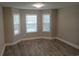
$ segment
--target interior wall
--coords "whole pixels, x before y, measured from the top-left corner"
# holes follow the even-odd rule
[[[5,35],[6,39],[5,37],[5,42],[8,43],[14,42],[21,39],[26,38],[39,37],[55,37],[56,35],[56,29],[55,31],[56,27],[56,23],[55,23],[57,19],[56,16],[57,18],[57,10],[26,10],[22,9],[24,10],[14,9],[9,7],[5,7],[3,8],[4,16],[5,30]],[[28,14],[37,14],[37,32],[31,33],[26,33],[25,28],[26,30],[25,26],[26,28],[25,23],[25,15]],[[44,12],[45,14],[48,13],[51,15],[50,24],[50,30],[52,31],[48,32],[42,32],[42,16],[41,16]],[[20,30],[21,30],[20,34],[19,34],[15,36],[13,33],[14,32],[13,27],[13,16],[12,18],[13,13],[19,13],[20,15],[20,26],[21,26]],[[7,22],[7,20],[8,20],[8,21]]]
[[[52,20],[52,29],[53,29],[51,33],[52,35],[52,37],[57,37],[57,27],[58,15],[58,10],[56,9],[52,11],[52,16],[51,14]]]
[[[10,7],[3,7],[3,14],[4,18],[3,16],[4,24],[4,29],[5,39],[5,43],[13,42],[14,41],[13,38],[14,40],[13,29],[13,20],[12,15],[12,11]]]
[[[0,56],[4,47],[4,29],[3,22],[3,18],[2,7],[0,5]]]
[[[58,14],[58,31],[57,29],[58,33],[58,37],[62,38],[62,39],[67,41],[73,44],[79,45],[79,6],[74,6],[70,7],[59,9]]]
[[[25,22],[25,16],[27,14],[37,14],[37,32],[35,33],[26,33],[24,29],[26,29],[25,26],[23,30],[24,32],[25,37],[29,37],[27,38],[31,37],[35,37],[46,36],[51,36],[51,32],[52,30],[50,32],[42,32],[42,14],[45,13],[49,13],[51,16],[51,10],[20,10],[22,15],[23,14],[24,14],[24,18],[20,18],[23,20],[24,20],[24,22]],[[51,25],[51,30],[52,28],[52,27]],[[51,19],[50,22],[52,21]],[[24,25],[23,26],[26,24],[24,23]],[[51,22],[51,24],[52,24],[52,23]]]
[[[39,37],[55,37],[56,35],[56,30],[55,32],[53,28],[55,28],[57,27],[53,24],[57,24],[55,23],[57,19],[56,16],[57,18],[57,10],[19,10],[16,12],[20,12],[20,16],[21,26],[21,33],[20,34],[15,36],[15,40],[20,40],[18,39],[26,38]],[[37,14],[37,32],[31,33],[26,33],[26,29],[25,31],[26,27],[25,24],[26,26],[25,21],[26,20],[25,17],[26,14]],[[50,22],[50,32],[43,32],[42,29],[42,14],[47,14],[47,13],[51,15]],[[16,10],[18,9],[13,9]]]

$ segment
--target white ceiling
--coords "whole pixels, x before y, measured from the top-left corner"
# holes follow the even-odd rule
[[[37,2],[0,2],[0,4],[1,6],[10,7],[21,9],[38,9],[36,8],[31,5]],[[79,3],[77,2],[40,2],[45,4],[45,6],[43,7],[39,9],[56,9],[66,7],[75,5],[79,5]]]

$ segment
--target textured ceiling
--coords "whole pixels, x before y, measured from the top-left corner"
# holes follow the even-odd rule
[[[0,2],[0,4],[1,6],[10,7],[21,9],[38,9],[36,8],[31,5],[37,2]],[[39,9],[57,9],[70,6],[79,5],[79,3],[77,2],[41,2],[45,4],[45,6]]]

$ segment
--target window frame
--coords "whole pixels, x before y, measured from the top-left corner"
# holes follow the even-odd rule
[[[49,13],[46,13],[42,14],[42,32],[51,32],[51,14]],[[49,15],[50,19],[49,20],[49,31],[44,31],[43,27],[44,28],[43,16],[45,15]]]
[[[18,13],[13,13],[13,27],[14,31],[13,31],[15,36],[20,34],[21,30],[20,28],[21,28],[20,24],[21,26],[20,19],[20,14]],[[15,34],[15,26],[14,21],[14,17],[17,17],[14,15],[18,15],[19,19],[18,17],[19,22],[18,26],[19,24],[18,33]]]
[[[37,25],[37,16],[39,15],[35,14],[26,14],[25,17],[25,33],[34,33],[38,32]],[[36,20],[35,26],[36,26],[35,30],[37,31],[28,32],[27,29],[27,16],[35,16],[36,17],[35,21]]]

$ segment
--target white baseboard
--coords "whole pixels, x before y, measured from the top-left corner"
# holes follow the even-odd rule
[[[15,45],[16,44],[22,41],[29,40],[41,39],[47,39],[51,40],[56,38],[54,37],[33,37],[31,38],[26,38],[18,40],[14,42],[5,44],[5,46]]]
[[[41,39],[47,39],[52,40],[53,39],[57,39],[73,47],[77,49],[79,49],[79,46],[69,42],[61,38],[57,37],[34,37],[32,38],[26,38],[18,40],[14,42],[5,44],[5,46],[3,48],[1,55],[2,56],[4,52],[6,46],[9,46],[14,45],[22,41],[28,40]]]
[[[55,38],[57,39],[73,47],[77,49],[79,49],[79,46],[70,42],[58,37]]]
[[[54,37],[34,37],[30,38],[26,38],[18,40],[14,42],[5,44],[2,50],[1,56],[3,56],[4,50],[5,52],[5,47],[8,46],[14,45],[22,41],[29,40],[41,39],[50,39],[48,40],[57,39]]]
[[[50,39],[48,40],[56,39],[56,37],[40,37],[43,39]]]
[[[0,56],[3,56],[3,54],[5,50],[5,47],[7,46],[4,45]]]

